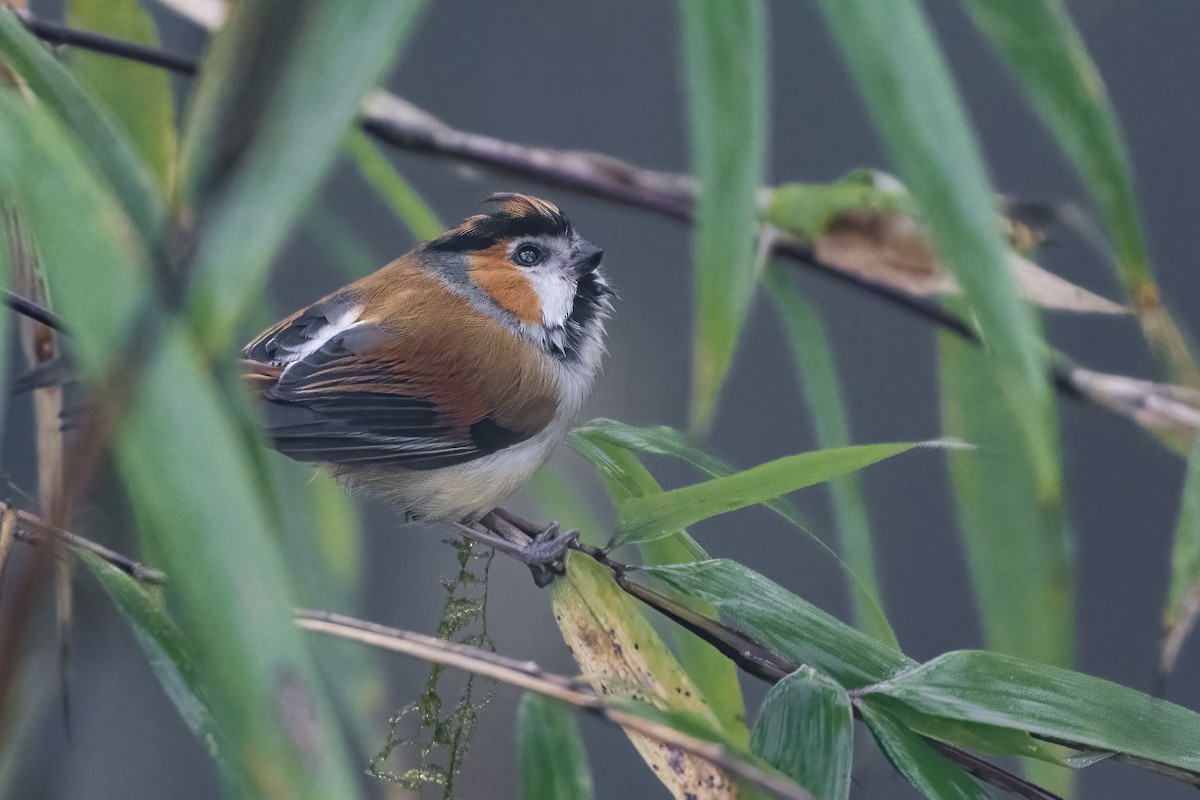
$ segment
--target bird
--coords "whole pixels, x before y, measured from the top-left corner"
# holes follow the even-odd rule
[[[526,194],[498,193],[485,198],[486,208],[371,274],[286,317],[254,338],[241,350],[243,374],[256,397],[268,440],[283,455],[325,467],[350,491],[382,499],[401,509],[406,522],[449,524],[528,563],[540,587],[562,574],[566,549],[578,536],[578,531],[559,532],[557,524],[537,530],[499,506],[528,480],[564,439],[593,388],[605,350],[604,337],[614,294],[600,269],[604,251],[578,235],[569,220],[555,204]]]

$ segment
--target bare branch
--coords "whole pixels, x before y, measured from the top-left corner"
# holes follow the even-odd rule
[[[736,755],[723,745],[693,736],[625,710],[605,704],[586,686],[565,676],[544,671],[532,662],[515,661],[481,649],[327,612],[300,609],[296,611],[296,623],[303,628],[453,667],[560,700],[627,730],[631,730],[693,755],[745,780],[777,797],[795,800],[813,800],[812,795],[790,781],[761,769]]]

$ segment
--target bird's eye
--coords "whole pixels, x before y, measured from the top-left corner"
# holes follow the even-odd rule
[[[513,257],[516,263],[522,266],[529,267],[535,265],[541,261],[542,255],[540,249],[535,246],[526,244],[520,247],[516,250]]]

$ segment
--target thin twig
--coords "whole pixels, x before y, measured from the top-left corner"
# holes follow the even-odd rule
[[[812,795],[790,781],[761,769],[736,755],[723,745],[690,735],[603,702],[590,689],[568,677],[544,671],[533,662],[508,659],[485,650],[327,612],[301,609],[296,611],[296,623],[303,628],[456,668],[563,701],[606,721],[682,750],[748,782],[777,797],[795,800],[813,800]]]
[[[28,30],[43,40],[56,45],[69,45],[190,75],[196,74],[197,66],[193,60],[158,49],[36,18],[30,12],[17,12],[19,17]]]
[[[146,566],[138,561],[88,539],[52,525],[36,515],[13,506],[0,500],[0,526],[11,524],[7,521],[12,519],[15,526],[15,540],[29,544],[49,543],[53,546],[61,546],[72,550],[90,552],[142,583],[162,585],[167,582],[167,575],[158,569]]]

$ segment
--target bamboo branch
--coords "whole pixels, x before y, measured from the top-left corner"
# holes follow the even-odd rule
[[[456,668],[565,702],[610,723],[678,748],[754,785],[776,797],[794,800],[813,800],[812,795],[787,779],[763,770],[735,754],[723,745],[684,733],[626,710],[603,703],[589,687],[568,677],[544,671],[533,662],[509,659],[482,649],[322,611],[299,609],[295,612],[297,624],[305,629],[416,657],[426,661]]]

